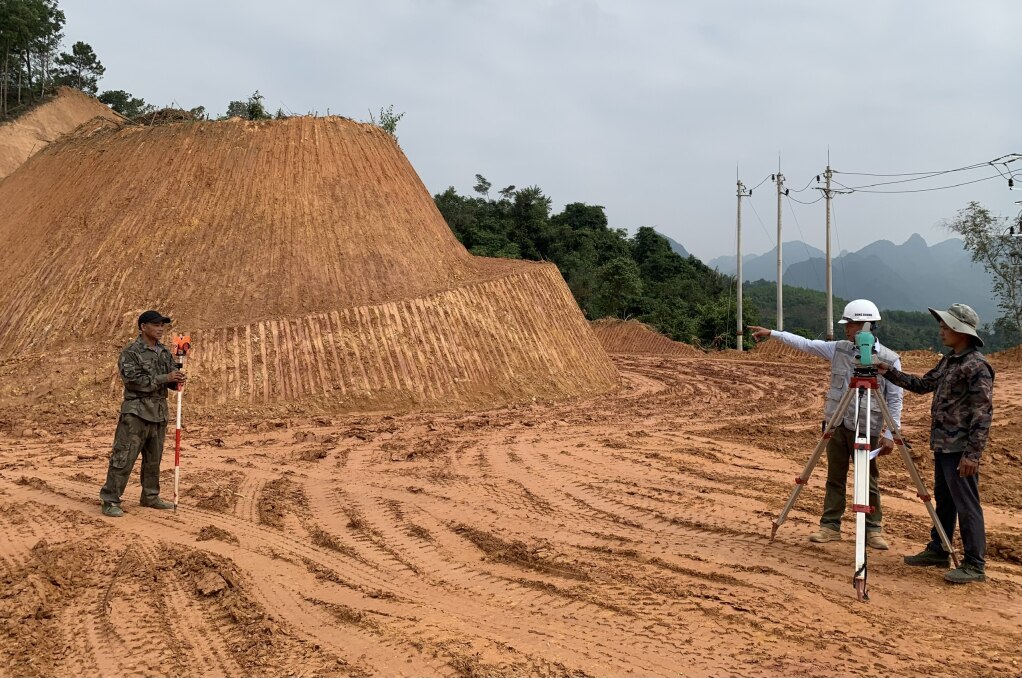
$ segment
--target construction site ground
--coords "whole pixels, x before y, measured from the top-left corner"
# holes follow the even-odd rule
[[[1001,676],[1022,674],[1022,380],[1017,365],[998,371],[994,432],[981,472],[989,547],[986,583],[957,587],[944,583],[941,570],[907,567],[901,560],[927,541],[930,523],[898,456],[880,460],[887,552],[869,551],[871,601],[857,603],[852,585],[853,543],[850,513],[840,543],[809,544],[822,503],[825,465],[821,464],[773,544],[769,530],[818,436],[826,363],[766,352],[754,355],[732,353],[694,356],[614,355],[624,385],[613,395],[479,411],[271,419],[188,419],[187,405],[180,508],[176,513],[139,508],[137,477],[129,485],[122,520],[101,517],[97,494],[105,475],[118,401],[84,412],[69,403],[66,414],[0,421],[0,675],[141,675],[758,676]],[[904,423],[927,485],[932,487],[932,466],[926,446],[930,396],[907,395]],[[171,444],[163,462],[163,496],[172,494]],[[931,357],[907,358],[907,368],[922,372]]]

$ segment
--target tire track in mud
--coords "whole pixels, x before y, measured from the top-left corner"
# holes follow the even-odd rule
[[[560,632],[560,647],[582,657],[585,662],[599,661],[607,670],[618,671],[637,662],[647,671],[665,671],[667,666],[651,660],[652,655],[634,654],[627,648],[615,648],[612,641],[614,634],[607,631],[607,624],[613,625],[615,620],[604,619],[600,627],[588,628],[577,620],[594,615],[604,617],[602,607],[580,600],[566,600],[563,595],[552,595],[543,589],[516,583],[523,571],[509,567],[501,567],[501,576],[495,576],[490,562],[485,570],[472,563],[478,562],[478,551],[453,529],[449,522],[419,507],[414,525],[425,530],[432,536],[428,542],[410,535],[411,522],[395,525],[389,499],[351,497],[368,523],[398,550],[414,555],[418,569],[443,580],[427,582],[433,587],[440,585],[446,592],[440,604],[455,616],[465,616],[466,610],[485,606],[493,611],[469,621],[481,628],[492,628],[496,638],[518,635],[515,629],[529,628],[531,614],[523,616],[518,611],[523,605],[558,611],[570,622],[571,633]],[[371,473],[362,462],[354,461],[346,480],[355,486],[365,486],[360,480],[360,473]],[[545,648],[533,642],[519,647],[533,647],[533,652],[542,653]],[[601,648],[604,658],[592,657],[593,648]],[[510,628],[494,627],[494,622],[501,618]],[[407,490],[396,490],[396,496],[408,496]],[[402,505],[402,511],[413,511],[411,505]],[[408,586],[421,586],[411,581]]]
[[[413,646],[381,641],[377,634],[369,634],[356,630],[340,639],[331,631],[337,618],[308,598],[329,600],[337,597],[331,593],[329,580],[320,580],[305,572],[302,563],[311,562],[322,571],[330,572],[336,553],[305,544],[293,536],[224,514],[193,508],[174,516],[151,510],[136,528],[142,531],[146,523],[160,525],[178,533],[177,542],[194,550],[194,535],[200,526],[218,521],[239,538],[242,546],[257,554],[266,572],[278,571],[276,577],[252,577],[256,600],[275,615],[339,656],[351,658],[351,663],[368,663],[374,670],[396,675],[406,675],[408,659],[414,660],[411,666],[422,666],[424,660]],[[387,579],[370,579],[379,585],[375,589],[360,585],[367,593],[357,593],[358,599],[367,597],[384,608],[394,604],[385,597],[372,598],[369,593],[388,590]],[[51,489],[60,496],[76,499],[75,481],[65,481],[66,485],[54,483]],[[282,572],[280,567],[267,567],[267,563],[281,562],[271,554],[282,554],[291,558],[287,561],[298,572]],[[121,642],[125,652],[133,651],[140,643],[136,631],[132,629],[127,640]],[[120,663],[117,671],[132,673],[140,670],[138,665]],[[121,639],[120,632],[101,627],[94,635],[100,637],[112,633],[114,638]],[[412,612],[399,610],[387,614],[413,616]],[[434,666],[438,674],[444,673],[443,664]],[[207,542],[210,551],[218,552],[220,548]]]
[[[220,636],[222,626],[210,622],[206,613],[191,595],[186,592],[180,578],[175,570],[168,568],[160,579],[162,598],[161,612],[166,615],[177,650],[186,654],[182,662],[183,666],[203,666],[205,672],[228,678],[244,675],[243,669],[233,658],[229,647],[231,640]],[[144,545],[143,552],[153,565],[160,560],[152,545]]]
[[[301,631],[303,638],[347,659],[350,672],[480,675],[662,674],[717,675],[884,675],[921,672],[934,675],[1010,673],[1010,657],[1022,640],[1012,608],[1022,592],[1016,564],[995,560],[987,583],[967,590],[944,587],[939,572],[902,566],[897,542],[926,527],[910,495],[889,502],[893,551],[871,554],[873,603],[858,604],[850,584],[851,542],[814,546],[789,530],[769,544],[769,520],[788,491],[792,452],[764,448],[765,432],[751,433],[748,449],[706,434],[708,421],[721,430],[734,420],[739,431],[757,411],[770,418],[769,402],[744,409],[716,401],[713,421],[700,411],[701,389],[675,361],[635,360],[645,374],[623,370],[627,386],[618,396],[590,402],[521,407],[484,413],[365,417],[338,425],[345,452],[325,464],[298,464],[290,478],[305,496],[286,508],[284,526],[274,529],[237,516],[187,510],[175,516],[131,507],[117,532],[194,547],[196,530],[213,522],[237,537],[240,543],[202,542],[205,552],[229,556],[254,581],[245,588],[252,599]],[[36,468],[55,494],[39,492],[43,505],[98,512],[91,487]],[[985,646],[969,655],[947,648],[942,629],[982,618]],[[261,442],[261,475],[273,479],[267,464],[288,464],[297,458],[288,430]],[[0,480],[0,507],[20,503],[34,490]],[[804,496],[791,523],[814,524],[816,505]],[[1011,509],[998,505],[990,517],[1003,530],[1010,526]],[[556,658],[556,669],[536,670],[542,658]],[[351,630],[353,644],[341,655],[340,639]],[[722,368],[706,387],[734,376]],[[168,615],[180,599],[169,596]],[[200,661],[187,651],[181,661]],[[296,654],[295,667],[309,666]]]

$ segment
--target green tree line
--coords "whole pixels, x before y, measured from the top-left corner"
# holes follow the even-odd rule
[[[95,95],[98,78],[102,76],[104,69],[92,50],[86,43],[76,42],[68,53],[60,51],[66,15],[59,8],[56,0],[0,0],[0,117],[5,117],[40,100],[57,85],[68,84]]]
[[[557,266],[583,312],[591,319],[608,316],[640,319],[671,338],[701,346],[718,348],[735,347],[736,303],[734,279],[706,266],[694,256],[682,257],[672,250],[667,240],[652,228],[643,225],[631,237],[624,229],[610,228],[603,206],[571,202],[560,212],[552,213],[550,198],[537,186],[518,188],[512,184],[491,194],[492,186],[482,175],[476,175],[475,196],[461,195],[452,187],[434,197],[437,206],[456,236],[471,253],[480,256],[551,261]],[[756,323],[758,316],[755,307],[747,303],[744,314],[746,323]]]
[[[941,352],[945,349],[940,340],[937,322],[929,312],[881,309],[881,321],[878,336],[885,345],[895,350],[907,350],[924,349]],[[826,338],[826,294],[820,291],[784,285],[784,307],[785,329],[808,338],[821,339]],[[753,302],[759,310],[762,325],[772,327],[776,324],[776,282],[760,280],[744,284],[744,298]],[[1001,318],[996,322],[985,325],[980,331],[985,343],[983,351],[992,352],[1019,345],[1019,335]],[[843,338],[843,331],[836,321],[847,301],[836,296],[833,300],[836,338]]]
[[[734,348],[736,319],[735,278],[709,268],[694,256],[683,257],[673,251],[667,240],[652,228],[643,226],[630,236],[626,230],[610,227],[603,206],[569,202],[560,213],[552,213],[552,200],[537,186],[522,188],[512,185],[496,190],[483,175],[476,175],[473,195],[461,195],[453,186],[434,196],[435,203],[460,242],[475,256],[551,261],[556,264],[583,312],[591,319],[609,316],[640,319],[671,338],[707,348]],[[881,309],[883,320],[878,333],[884,343],[895,350],[943,350],[936,322],[928,312]],[[826,338],[826,296],[824,292],[785,285],[785,325],[788,330],[810,338]],[[776,282],[760,281],[744,284],[743,324],[773,326],[776,321]],[[991,352],[1018,345],[1021,337],[1005,317],[982,328],[986,351]],[[848,301],[835,297],[833,304],[836,317]],[[840,326],[835,323],[836,338],[843,338]]]

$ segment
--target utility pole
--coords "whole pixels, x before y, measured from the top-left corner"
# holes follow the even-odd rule
[[[736,345],[739,352],[743,351],[743,332],[744,328],[743,315],[743,280],[741,234],[742,197],[751,196],[751,191],[747,191],[740,178],[737,182],[737,211],[736,234],[737,249],[736,253],[737,265],[736,281],[737,291],[737,309]]]
[[[774,178],[777,188],[777,264],[776,313],[777,317],[776,322],[776,327],[778,331],[783,331],[783,272],[782,249],[782,195],[786,194],[783,187],[784,181],[784,177],[780,172],[780,157],[778,171]]]
[[[828,152],[828,163],[825,173],[825,187],[824,191],[826,210],[826,337],[828,341],[834,341],[833,289],[832,272],[831,229],[831,205],[832,195],[831,186],[832,172],[829,162],[829,149]]]

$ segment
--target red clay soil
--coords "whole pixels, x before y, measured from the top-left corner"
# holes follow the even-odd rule
[[[698,355],[703,352],[688,344],[677,342],[658,332],[650,326],[637,320],[622,320],[614,318],[602,318],[590,323],[594,333],[607,353],[674,355]]]
[[[41,151],[0,185],[0,244],[10,261],[0,275],[0,403],[33,407],[69,399],[96,404],[114,400],[119,387],[113,369],[118,348],[134,338],[134,318],[145,308],[158,308],[174,318],[176,331],[191,333],[196,348],[190,364],[192,404],[222,409],[276,405],[341,411],[496,404],[537,397],[562,397],[604,392],[617,387],[618,377],[553,265],[473,258],[454,237],[416,173],[392,138],[377,128],[338,118],[296,118],[269,122],[204,122],[103,130],[66,139]]]
[[[54,97],[13,121],[0,124],[0,180],[9,175],[29,158],[51,142],[91,121],[101,124],[105,121],[121,123],[124,119],[101,102],[72,88],[59,87]]]
[[[991,354],[987,357],[993,365],[1000,367],[1017,368],[1022,365],[1022,345]]]
[[[998,376],[995,423],[981,478],[989,545],[986,583],[957,587],[944,583],[940,569],[907,567],[901,557],[919,550],[928,538],[929,521],[900,458],[880,460],[887,551],[869,551],[870,603],[854,600],[851,512],[841,541],[818,545],[805,538],[817,528],[826,470],[821,463],[773,543],[769,531],[817,437],[826,363],[723,359],[710,354],[696,357],[613,356],[626,385],[617,393],[592,399],[463,413],[310,417],[225,421],[194,417],[186,422],[181,508],[175,513],[139,508],[137,479],[128,484],[122,520],[102,519],[96,496],[106,470],[114,418],[74,427],[58,412],[0,428],[0,675],[640,676],[1014,676],[1022,672],[1022,437],[1020,372],[1004,370]],[[906,401],[906,437],[915,444],[922,476],[932,485],[932,468],[926,446],[929,398],[913,396]],[[165,464],[165,493],[171,488],[169,464]]]

